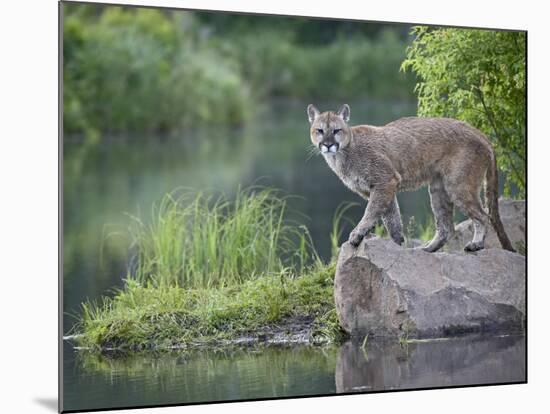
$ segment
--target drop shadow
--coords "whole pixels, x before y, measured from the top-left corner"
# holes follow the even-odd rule
[[[58,412],[58,399],[56,398],[44,398],[40,397],[38,398],[34,398],[34,402],[54,412]]]

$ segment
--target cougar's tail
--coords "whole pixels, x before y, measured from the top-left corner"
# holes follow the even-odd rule
[[[496,232],[503,249],[515,252],[514,248],[505,231],[500,217],[498,203],[498,176],[496,158],[494,154],[491,154],[491,163],[487,171],[486,178],[486,192],[485,196],[487,204],[490,220]]]

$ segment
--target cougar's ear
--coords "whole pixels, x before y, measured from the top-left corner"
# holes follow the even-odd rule
[[[337,115],[341,117],[345,122],[348,122],[350,118],[350,108],[348,104],[345,104],[341,106],[337,113]]]
[[[307,112],[309,121],[311,123],[315,122],[314,121],[320,114],[319,110],[313,105],[311,104],[309,104],[307,108]]]

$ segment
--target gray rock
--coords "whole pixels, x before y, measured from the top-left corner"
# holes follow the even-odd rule
[[[386,239],[371,238],[364,240],[357,249],[346,242],[340,250],[335,278],[335,300],[337,313],[342,327],[354,337],[363,335],[418,338],[450,336],[468,332],[505,332],[521,330],[525,319],[525,256],[500,249],[487,249],[474,253],[428,253],[418,249],[403,248]]]
[[[516,250],[521,253],[525,252],[525,233],[526,212],[524,200],[519,200],[499,199],[499,212],[506,232]],[[447,243],[444,248],[445,251],[461,251],[468,242],[472,240],[473,234],[473,223],[469,218],[455,226],[455,234]],[[485,243],[485,248],[502,248],[493,228],[490,225]]]

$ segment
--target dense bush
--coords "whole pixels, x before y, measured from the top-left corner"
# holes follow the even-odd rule
[[[372,39],[358,37],[349,39],[341,38],[325,46],[320,46],[306,49],[296,54],[301,56],[290,62],[290,66],[294,69],[295,79],[294,94],[306,98],[351,100],[359,98],[410,99],[413,86],[412,78],[404,76],[398,69],[404,55],[405,45],[404,41],[399,39],[393,30],[382,31],[376,39]],[[291,91],[282,91],[287,93]]]
[[[221,48],[240,63],[244,78],[248,80],[255,95],[289,97],[310,100],[332,100],[339,99],[350,100],[359,98],[410,99],[414,83],[411,77],[399,72],[399,67],[405,55],[405,42],[392,30],[383,31],[374,39],[361,36],[347,37],[339,37],[324,45],[304,45],[296,42],[292,33],[282,33],[272,30],[263,32],[261,36],[237,35]]]
[[[432,29],[425,27],[417,27],[412,30],[416,38],[407,53],[407,58],[403,63],[403,69],[410,68],[418,75],[419,79],[416,89],[419,101],[419,115],[432,116],[446,116],[465,120],[478,128],[489,136],[495,148],[499,167],[505,174],[505,194],[509,195],[512,183],[516,186],[520,197],[525,196],[526,172],[526,126],[525,75],[526,43],[525,33],[485,30],[443,29]]]
[[[86,18],[79,14],[66,15],[64,27],[64,131],[72,132],[99,129],[103,131],[152,130],[172,129],[188,125],[192,119],[202,123],[218,124],[239,123],[247,118],[248,88],[232,63],[211,51],[197,39],[195,23],[187,14],[168,15],[152,9],[125,9],[117,7],[107,7],[98,17]]]
[[[271,97],[335,100],[362,98],[410,98],[413,83],[411,77],[399,72],[399,65],[405,56],[406,37],[396,29],[379,30],[373,35],[358,29],[368,24],[357,23],[335,26],[339,31],[331,31],[332,41],[321,43],[309,40],[305,34],[320,35],[326,27],[315,20],[303,19],[298,23],[284,18],[263,17],[241,20],[227,14],[221,21],[204,18],[215,14],[75,4],[64,4],[64,126],[66,132],[170,131],[196,125],[232,125],[244,123],[258,104]],[[261,30],[257,28],[258,20],[267,23]]]

